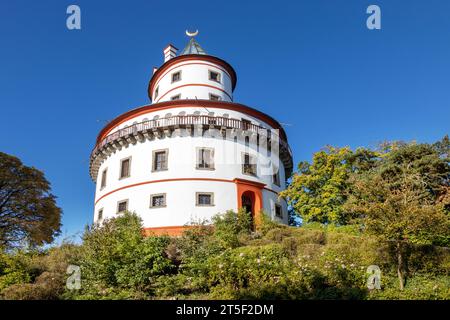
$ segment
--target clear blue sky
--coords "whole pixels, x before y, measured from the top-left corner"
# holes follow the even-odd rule
[[[34,166],[44,171],[64,212],[62,232],[70,236],[92,221],[94,186],[88,174],[88,159],[96,137],[105,122],[132,108],[149,103],[146,89],[153,67],[163,63],[162,49],[170,42],[182,49],[188,40],[184,33],[187,28],[201,30],[197,40],[209,54],[219,56],[233,65],[239,76],[234,100],[257,108],[290,125],[286,127],[295,162],[311,159],[311,154],[327,144],[339,146],[372,146],[383,140],[413,140],[433,142],[450,132],[450,0],[370,0],[222,1],[97,1],[79,0],[27,1],[0,1],[0,105],[1,111],[0,150],[19,157],[25,164]],[[82,31],[69,31],[66,27],[66,7],[71,4],[80,5],[82,12]],[[371,4],[380,5],[382,12],[382,31],[369,31],[366,27],[366,8]]]

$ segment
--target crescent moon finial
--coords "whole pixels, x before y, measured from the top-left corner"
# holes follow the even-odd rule
[[[197,30],[194,32],[189,32],[187,29],[186,31],[186,35],[190,37],[194,37],[198,35],[199,31]]]

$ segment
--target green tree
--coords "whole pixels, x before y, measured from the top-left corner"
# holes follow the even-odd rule
[[[150,293],[152,278],[170,271],[174,267],[164,251],[169,243],[169,237],[145,237],[142,231],[142,221],[135,213],[126,213],[115,218],[107,220],[100,226],[94,226],[86,231],[83,237],[83,244],[81,251],[80,265],[82,274],[82,289],[80,293],[82,298],[117,298],[144,297]]]
[[[345,224],[349,222],[352,217],[343,210],[343,206],[346,201],[348,192],[349,185],[348,180],[350,173],[365,171],[376,165],[377,158],[378,154],[370,150],[361,148],[353,152],[348,147],[342,148],[336,148],[329,146],[325,149],[314,154],[312,163],[302,162],[298,165],[298,172],[293,175],[292,180],[287,189],[279,195],[286,198],[288,202],[301,217],[304,222],[317,222],[322,223]]]
[[[55,236],[59,235],[60,231],[61,209],[56,205],[55,196],[50,193],[50,184],[46,179],[43,173],[35,168],[26,166],[16,157],[0,152],[0,245],[7,248],[18,244],[25,241],[32,245],[40,245],[52,242]]]
[[[441,244],[449,241],[450,229],[450,221],[444,210],[444,206],[437,201],[438,196],[444,186],[448,184],[450,173],[450,166],[430,144],[398,144],[384,155],[377,166],[367,171],[354,173],[349,180],[352,186],[352,191],[346,204],[345,209],[358,215],[367,231],[374,234],[393,245],[400,289],[403,290],[406,276],[406,263],[408,247],[413,244]]]

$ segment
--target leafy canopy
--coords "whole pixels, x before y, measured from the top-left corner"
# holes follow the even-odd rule
[[[42,172],[32,167],[27,167],[16,157],[0,152],[0,246],[9,247],[18,245],[22,242],[26,242],[31,245],[40,245],[52,242],[55,237],[60,234],[61,218],[62,211],[56,204],[55,197],[50,191],[50,183],[47,181]]]

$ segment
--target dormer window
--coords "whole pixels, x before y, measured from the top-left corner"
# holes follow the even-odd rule
[[[177,95],[171,97],[171,100],[179,100],[181,98],[181,94],[177,94]]]
[[[210,93],[209,95],[209,99],[213,101],[219,101],[221,100],[220,96],[213,94]]]
[[[176,82],[181,80],[181,71],[179,71],[172,74],[172,83]]]
[[[221,78],[219,73],[211,70],[209,70],[209,80],[214,81],[219,83],[221,82]]]
[[[154,95],[155,100],[158,96],[159,92],[159,85],[155,90]]]

